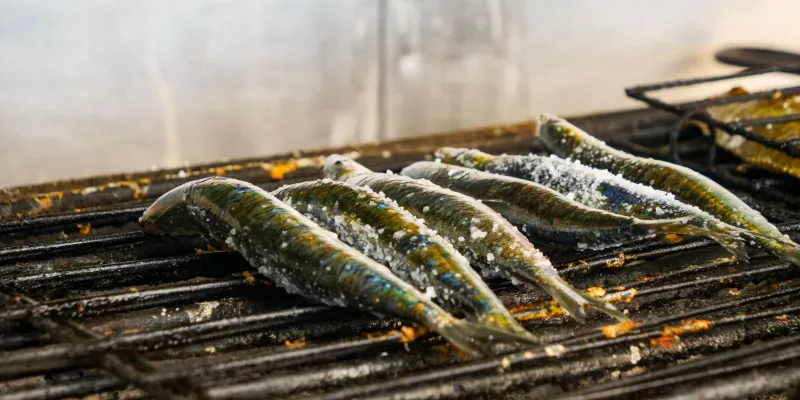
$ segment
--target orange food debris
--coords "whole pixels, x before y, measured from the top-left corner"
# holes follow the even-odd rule
[[[269,172],[272,179],[277,180],[282,180],[287,173],[295,171],[297,168],[297,164],[296,160],[291,159],[283,162],[279,162],[273,163],[269,169]]]
[[[773,288],[781,287],[779,286],[784,286],[788,285],[792,283],[792,280],[785,280],[787,281],[784,281],[771,285]]]
[[[678,338],[674,336],[662,336],[656,339],[652,339],[650,343],[653,345],[656,345],[664,349],[668,350],[672,348],[678,340]]]
[[[679,336],[688,333],[692,333],[701,331],[709,329],[712,323],[708,320],[694,319],[683,320],[679,325],[668,326],[662,329],[663,335],[670,336]]]
[[[619,303],[623,302],[630,303],[636,295],[638,291],[634,288],[630,288],[632,289],[623,290],[610,294],[604,297],[604,300],[611,302]]]
[[[216,248],[210,244],[208,244],[207,247],[207,249],[197,249],[196,247],[195,252],[197,254],[203,254],[216,252],[223,251]]]
[[[395,330],[372,332],[366,334],[368,339],[379,339],[386,338],[387,336],[400,335],[400,343],[409,343],[422,336],[427,333],[427,329],[421,326],[417,327],[402,326],[399,330]]]
[[[85,307],[82,305],[78,307],[78,313],[83,313],[85,311]]]
[[[538,301],[538,302],[527,304],[519,305],[509,308],[509,313],[514,314],[535,309],[543,307],[550,302],[548,301]]]
[[[15,296],[13,299],[14,302],[17,303],[21,303],[21,297],[19,296]]]
[[[615,259],[610,261],[606,263],[606,267],[609,268],[616,268],[621,267],[625,264],[626,258],[625,254],[622,252],[620,252]]]
[[[244,272],[242,272],[242,277],[243,275],[246,279],[248,284],[250,285],[254,285],[256,280],[256,279],[249,270]]]
[[[305,337],[301,337],[293,341],[288,339],[284,342],[285,346],[291,349],[297,348],[301,348],[306,346],[306,341]]]
[[[683,241],[683,237],[680,235],[672,233],[670,233],[665,235],[665,239],[672,243],[679,243]]]
[[[403,343],[408,343],[413,341],[417,338],[427,333],[427,328],[420,326],[416,328],[407,326],[403,326],[399,329],[403,337],[401,341]]]
[[[47,209],[53,206],[52,198],[46,195],[44,196],[38,196],[33,199],[38,203],[39,209]]]
[[[601,297],[606,295],[606,291],[604,288],[600,287],[590,287],[585,290],[589,295],[590,295],[594,297]]]
[[[113,329],[109,327],[105,329],[104,334],[106,336],[110,336],[114,333]]]
[[[77,227],[79,231],[82,235],[86,236],[90,233],[91,229],[91,223],[87,223],[86,225],[81,224],[77,224]]]
[[[617,324],[605,326],[601,328],[604,335],[608,338],[615,338],[622,335],[629,333],[633,328],[638,326],[639,324],[629,320]]]
[[[783,315],[780,315],[773,317],[775,320],[781,321],[785,321],[788,320],[788,315],[784,314],[781,314]]]
[[[741,291],[737,288],[732,288],[727,292],[731,295],[740,295],[741,293]]]
[[[651,280],[653,278],[649,276],[640,276],[636,278],[639,281],[643,282],[647,282]]]
[[[525,321],[537,319],[547,319],[559,317],[564,316],[565,314],[564,310],[554,302],[551,302],[549,306],[542,308],[537,311],[533,312],[526,312],[518,313],[514,315],[515,319],[521,321]]]

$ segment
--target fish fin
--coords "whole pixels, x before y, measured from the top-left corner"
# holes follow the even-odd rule
[[[594,297],[583,291],[578,291],[579,295],[584,299],[586,303],[599,311],[604,313],[613,318],[621,322],[626,322],[630,320],[623,312],[618,310],[616,307],[600,298]]]
[[[787,238],[782,237],[778,238],[771,236],[767,236],[768,240],[779,243],[782,247],[780,249],[772,250],[765,248],[765,250],[769,251],[784,260],[787,261],[796,266],[800,266],[800,247],[798,244]]]
[[[792,246],[785,246],[782,250],[775,252],[776,255],[785,260],[791,263],[796,266],[800,266],[800,248],[795,244]]]
[[[464,320],[460,320],[458,324],[459,335],[467,336],[469,341],[485,355],[493,354],[492,346],[498,343],[536,345],[541,345],[542,341],[538,339],[528,332],[523,335],[517,333],[513,333],[506,330],[487,326],[482,324]]]
[[[789,238],[773,236],[747,230],[743,228],[738,228],[741,235],[757,241],[774,242],[781,245],[783,249],[777,250],[772,250],[763,244],[759,245],[765,250],[772,253],[796,266],[800,266],[800,246]]]
[[[740,235],[739,231],[733,227],[725,228],[709,229],[692,225],[685,225],[683,226],[675,226],[675,233],[686,234],[698,236],[705,236],[715,241],[738,259],[745,262],[749,262],[749,256],[747,250],[746,241]]]
[[[481,324],[464,320],[456,320],[448,324],[442,325],[436,325],[436,332],[440,335],[447,341],[473,357],[478,357],[491,356],[495,354],[493,346],[498,343],[508,343],[538,345],[542,343],[531,335],[525,336],[494,328],[485,326]]]
[[[478,317],[481,325],[508,333],[513,335],[514,337],[513,341],[520,341],[528,343],[536,343],[541,344],[540,340],[522,326],[519,323],[511,314],[504,310],[504,312],[500,313],[493,312],[480,314]]]
[[[555,279],[549,278],[545,282],[533,279],[523,275],[511,272],[515,279],[526,284],[539,287],[543,289],[549,294],[554,297],[558,304],[562,308],[574,319],[580,323],[584,323],[586,318],[586,313],[583,306],[585,302],[577,293],[578,291],[572,287],[556,275]]]
[[[749,261],[745,240],[740,236],[741,230],[733,227],[718,227],[717,229],[701,227],[690,223],[694,219],[692,216],[665,220],[638,220],[635,225],[652,229],[654,233],[665,234],[669,233],[707,237],[715,241],[738,259],[745,262]]]
[[[586,318],[586,307],[590,306],[622,322],[630,320],[622,312],[618,310],[612,305],[598,298],[593,297],[586,293],[573,287],[559,276],[557,276],[545,278],[543,283],[531,280],[522,276],[515,276],[516,279],[531,284],[535,284],[545,289],[570,316],[580,323],[584,323]]]

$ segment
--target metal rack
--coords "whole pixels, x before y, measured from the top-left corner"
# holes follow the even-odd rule
[[[288,155],[192,169],[93,179],[10,189],[0,199],[0,289],[5,301],[0,307],[0,398],[19,399],[81,397],[99,393],[122,398],[402,398],[413,399],[471,397],[508,398],[530,395],[593,399],[635,398],[700,393],[788,394],[799,385],[797,332],[800,327],[800,308],[793,303],[800,289],[797,269],[766,254],[755,254],[749,264],[736,263],[711,241],[686,239],[678,244],[652,240],[605,252],[557,252],[550,254],[563,276],[580,288],[596,287],[629,312],[637,324],[620,326],[593,312],[583,327],[551,310],[547,295],[497,279],[488,282],[521,321],[547,343],[539,348],[500,348],[496,357],[469,361],[432,335],[405,346],[396,328],[405,322],[322,306],[286,293],[258,275],[249,275],[247,263],[236,254],[209,250],[200,238],[150,238],[138,232],[135,220],[147,204],[168,189],[191,178],[219,173],[251,181],[267,189],[320,176],[312,159],[331,152],[356,152],[364,164],[376,170],[397,169],[428,156],[441,145],[477,147],[493,153],[525,153],[542,151],[532,136],[532,124],[525,123],[377,145]],[[676,117],[652,109],[570,119],[578,125],[623,147],[664,154]],[[800,215],[790,208],[746,191],[748,200],[789,234],[800,232]],[[686,160],[697,159],[698,150],[680,145],[678,149]],[[749,378],[754,374],[768,379],[768,384]]]

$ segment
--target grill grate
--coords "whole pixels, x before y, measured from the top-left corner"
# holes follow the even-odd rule
[[[752,100],[768,99],[780,94],[791,95],[800,93],[800,86],[762,91],[740,96],[714,98],[677,104],[673,104],[648,96],[647,93],[660,90],[688,86],[780,72],[796,73],[800,72],[800,65],[791,65],[787,66],[773,66],[762,68],[747,69],[733,74],[688,80],[681,80],[655,84],[638,86],[626,89],[626,94],[630,97],[640,100],[651,106],[683,116],[682,125],[690,119],[695,119],[703,121],[711,128],[720,128],[732,134],[741,136],[770,148],[781,151],[792,157],[800,157],[800,139],[794,139],[781,142],[772,141],[761,136],[754,135],[745,128],[749,127],[800,121],[800,114],[793,114],[775,117],[761,118],[727,123],[712,117],[704,110],[711,106],[744,102]]]
[[[0,193],[0,356],[0,397],[14,399],[81,397],[96,394],[110,398],[312,398],[323,399],[382,398],[417,399],[465,397],[512,398],[538,396],[601,399],[711,394],[791,396],[800,376],[793,362],[800,358],[800,307],[792,302],[800,290],[796,269],[765,254],[753,255],[751,263],[741,266],[709,240],[687,239],[679,243],[648,241],[601,253],[551,252],[558,270],[578,287],[593,288],[629,311],[637,324],[616,326],[599,314],[591,314],[583,327],[560,315],[543,292],[517,288],[502,279],[488,282],[524,325],[546,340],[547,346],[527,349],[500,349],[496,358],[468,361],[433,335],[405,345],[397,329],[403,321],[376,318],[350,310],[325,307],[286,293],[261,277],[249,275],[247,263],[234,253],[215,251],[199,238],[150,238],[139,233],[134,221],[151,201],[179,183],[202,176],[222,174],[251,181],[267,189],[320,176],[319,159],[327,152],[309,152],[221,165],[12,188]],[[442,135],[334,151],[359,153],[360,161],[375,170],[397,169],[427,157],[440,145],[477,147],[489,152],[528,153],[542,150],[531,138],[531,123]],[[669,158],[669,138],[678,118],[660,111],[644,110],[577,118],[572,121],[619,147],[656,157]],[[800,232],[800,216],[771,194],[733,183],[732,187],[790,235]],[[673,151],[689,164],[703,157],[710,144],[676,136]],[[751,177],[731,169],[732,177],[749,183]],[[794,193],[777,186],[774,191],[788,197]]]

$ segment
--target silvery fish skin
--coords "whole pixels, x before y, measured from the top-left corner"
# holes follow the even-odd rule
[[[512,225],[489,207],[467,196],[435,185],[429,181],[412,179],[407,177],[373,172],[349,158],[338,155],[331,155],[326,160],[324,170],[327,177],[370,188],[383,193],[414,215],[425,220],[427,225],[449,240],[453,245],[487,276],[500,275],[513,280],[540,286],[556,299],[567,312],[580,321],[585,318],[585,306],[592,306],[620,320],[628,320],[625,316],[611,305],[573,288],[559,276],[548,259],[537,249]]]
[[[420,322],[472,356],[491,353],[488,341],[499,331],[457,319],[442,309],[422,293],[396,276],[387,268],[342,242],[331,232],[324,229],[265,191],[251,184],[233,179],[214,177],[186,183],[165,194],[146,210],[139,224],[146,233],[166,235],[204,234],[217,241],[225,243],[240,254],[262,273],[290,292],[336,306],[349,306],[384,314],[388,314]]]
[[[554,155],[548,156],[531,155],[523,156],[508,155],[496,156],[472,149],[444,147],[436,151],[436,156],[446,163],[526,180],[551,188],[573,200],[590,207],[644,220],[691,217],[686,223],[702,230],[695,230],[695,234],[706,236],[716,241],[741,260],[748,261],[744,240],[740,237],[741,229],[724,223],[696,207],[678,201],[672,194],[624,179],[607,171],[589,167],[577,161],[563,159]]]
[[[336,233],[341,240],[379,262],[390,267],[395,274],[421,290],[434,289],[437,297],[447,305],[473,316],[482,324],[532,338],[529,332],[521,326],[471,267],[465,257],[456,251],[450,243],[425,226],[423,221],[415,217],[382,194],[376,193],[367,187],[360,187],[343,182],[325,179],[318,181],[299,183],[278,188],[273,194],[320,225]]]
[[[549,150],[560,156],[578,160],[587,165],[621,175],[623,178],[674,194],[679,200],[693,205],[727,223],[754,232],[753,241],[764,249],[796,265],[800,265],[800,247],[771,224],[760,213],[746,205],[742,200],[712,180],[688,168],[663,161],[634,156],[612,148],[566,121],[560,118],[544,114],[540,117],[537,135]]]
[[[781,151],[769,148],[738,135],[732,135],[718,128],[715,133],[715,141],[723,148],[731,152],[749,164],[774,172],[800,178],[800,158],[790,156]],[[707,111],[713,117],[724,122],[732,122],[770,117],[777,117],[800,113],[800,94],[785,95],[778,93],[775,97],[709,107]],[[786,123],[754,126],[747,128],[752,134],[777,142],[800,139],[800,121]],[[726,93],[724,97],[740,96],[749,94],[745,89],[738,87]]]
[[[417,179],[427,179],[440,186],[480,199],[510,221],[532,236],[582,249],[602,249],[620,245],[626,242],[650,238],[658,234],[676,233],[687,234],[705,234],[705,229],[687,225],[688,218],[661,220],[642,220],[588,207],[544,186],[529,181],[436,162],[417,162],[405,168],[400,174]]]

